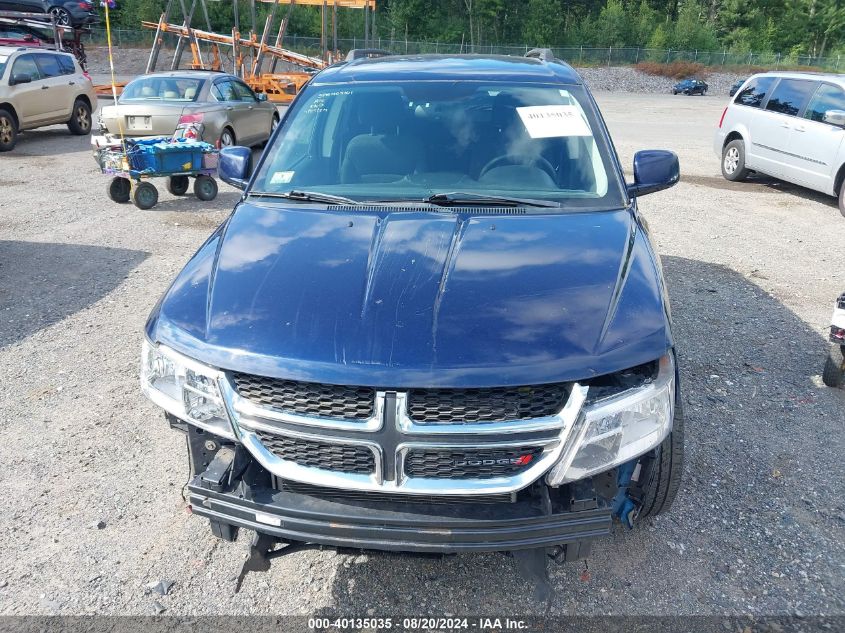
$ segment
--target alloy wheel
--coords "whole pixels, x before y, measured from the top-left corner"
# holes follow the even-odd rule
[[[66,9],[55,7],[50,10],[50,14],[55,18],[56,24],[63,26],[67,26],[70,25],[70,15]]]
[[[89,114],[87,108],[81,105],[77,107],[76,116],[77,122],[80,128],[85,131],[89,131],[91,126],[91,122]]]
[[[221,135],[220,140],[220,147],[227,147],[232,146],[236,143],[232,135],[228,130],[224,130]]]
[[[729,174],[733,174],[736,170],[739,162],[739,153],[736,147],[732,147],[727,150],[724,159],[724,166],[725,172]]]
[[[4,144],[9,143],[13,140],[14,133],[14,129],[12,123],[8,118],[4,117],[0,117],[0,143]]]

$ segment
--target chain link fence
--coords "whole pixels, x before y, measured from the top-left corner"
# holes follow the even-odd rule
[[[837,72],[845,69],[845,56],[818,57],[801,55],[786,55],[778,53],[736,53],[728,51],[698,51],[628,47],[555,47],[551,49],[557,57],[577,66],[610,66],[629,65],[645,62],[671,63],[677,61],[697,63],[713,67],[756,67],[769,69],[798,68],[818,69]],[[366,43],[363,38],[346,38],[338,40],[338,48],[342,51],[367,47],[383,49],[397,53],[420,54],[453,54],[468,53],[514,55],[520,56],[531,50],[531,46],[499,45],[472,45],[464,43],[424,42],[375,38]],[[113,46],[146,48],[152,45],[155,33],[151,30],[112,29]],[[321,38],[290,35],[284,39],[284,47],[305,54],[318,55],[321,48]],[[106,45],[105,30],[94,30],[86,39],[86,45]]]

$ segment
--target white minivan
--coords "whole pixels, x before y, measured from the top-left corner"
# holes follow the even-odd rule
[[[791,72],[771,72],[752,76],[743,85],[723,113],[714,140],[714,149],[720,157],[723,177],[732,181],[742,180],[752,171],[762,173],[838,197],[840,211],[845,215],[845,106],[845,75]]]

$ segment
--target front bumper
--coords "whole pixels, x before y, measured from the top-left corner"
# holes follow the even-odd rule
[[[216,534],[234,534],[230,527],[248,529],[282,540],[342,548],[440,554],[448,553],[508,551],[580,544],[567,553],[582,551],[589,541],[610,534],[611,514],[607,499],[597,494],[591,480],[553,490],[541,485],[516,495],[480,496],[475,499],[413,498],[404,495],[343,491],[282,481],[270,474],[241,447],[178,422],[174,425],[187,430],[193,477],[188,486],[188,499],[192,513],[209,519]]]
[[[216,492],[203,488],[199,476],[189,484],[189,500],[193,513],[217,522],[253,530],[281,539],[348,548],[427,553],[488,552],[547,547],[589,540],[609,534],[611,522],[609,509],[603,505],[593,509],[544,514],[539,506],[528,501],[500,504],[458,505],[394,503],[337,500],[264,488],[254,491],[253,499],[244,499],[234,492]]]

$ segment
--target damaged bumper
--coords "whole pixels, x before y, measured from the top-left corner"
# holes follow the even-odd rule
[[[215,459],[189,483],[189,501],[193,513],[211,519],[212,525],[245,528],[284,541],[296,541],[333,547],[426,553],[491,552],[540,548],[579,543],[610,534],[611,514],[606,502],[582,486],[554,499],[526,493],[514,497],[479,497],[474,503],[467,499],[450,503],[434,499],[384,499],[385,495],[349,494],[345,492],[280,482],[247,457],[236,467],[240,457],[230,451]],[[232,474],[242,469],[240,476]]]

